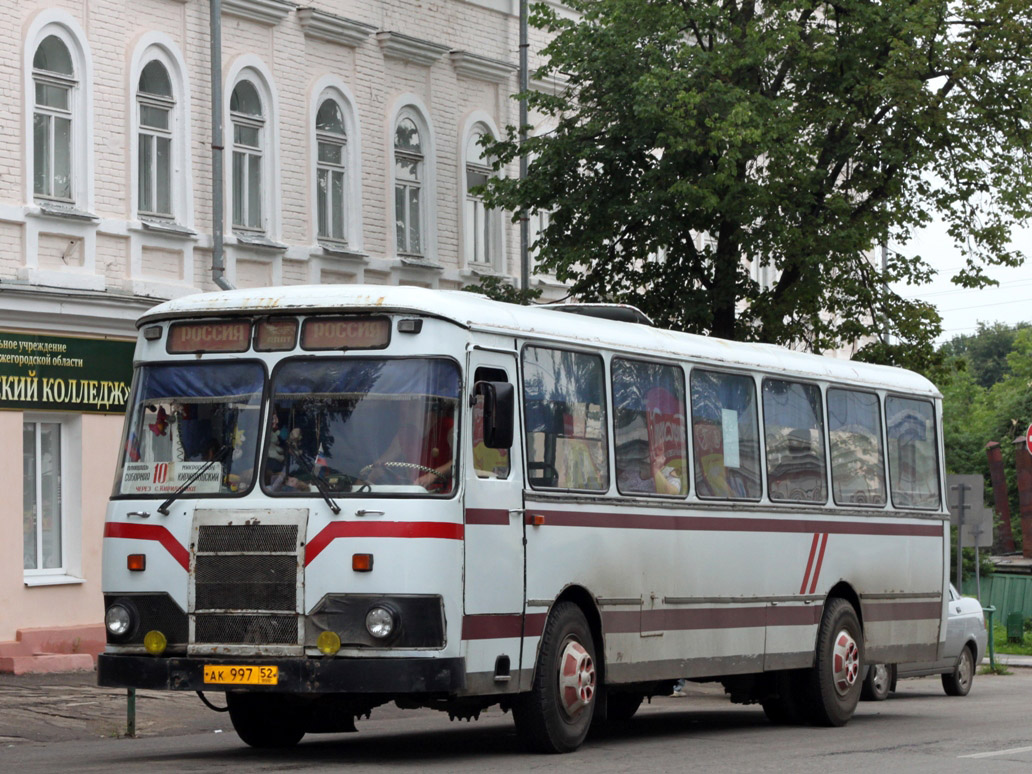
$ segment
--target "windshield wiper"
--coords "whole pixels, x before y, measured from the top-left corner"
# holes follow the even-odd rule
[[[210,460],[209,460],[199,469],[166,500],[156,509],[159,513],[167,516],[169,512],[168,509],[174,501],[217,462],[221,462],[230,449],[230,445],[223,445]]]
[[[338,515],[341,510],[340,506],[335,501],[330,494],[329,486],[317,476],[313,476],[312,481],[315,486],[334,515]]]

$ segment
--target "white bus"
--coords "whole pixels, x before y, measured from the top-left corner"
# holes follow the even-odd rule
[[[134,383],[105,531],[103,580],[108,646],[99,661],[99,682],[108,686],[224,693],[235,731],[250,746],[289,746],[308,733],[353,730],[354,719],[389,701],[473,718],[491,704],[512,710],[519,733],[532,749],[558,753],[578,748],[592,724],[630,718],[645,697],[668,693],[677,679],[722,682],[732,701],[759,704],[773,722],[843,725],[857,706],[865,664],[933,660],[943,644],[949,537],[943,493],[940,395],[925,378],[900,370],[655,329],[626,307],[519,307],[460,292],[403,287],[315,286],[232,291],[191,296],[161,304],[140,318]]]

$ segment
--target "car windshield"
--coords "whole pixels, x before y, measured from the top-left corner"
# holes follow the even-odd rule
[[[262,486],[268,493],[396,494],[449,495],[454,490],[453,470],[459,398],[459,370],[454,362],[442,359],[392,359],[320,358],[288,361],[273,375],[269,435],[263,465]]]
[[[232,494],[250,489],[257,455],[264,376],[264,368],[258,363],[210,363],[145,365],[137,371],[115,494],[166,497],[190,482],[181,494]]]

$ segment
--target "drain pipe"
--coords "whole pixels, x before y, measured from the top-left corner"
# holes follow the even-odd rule
[[[223,162],[224,141],[223,120],[223,105],[221,37],[221,0],[210,0],[210,51],[212,131],[211,147],[212,151],[212,280],[220,289],[228,290],[234,287],[225,276],[225,266],[223,245],[224,239],[224,185]]]

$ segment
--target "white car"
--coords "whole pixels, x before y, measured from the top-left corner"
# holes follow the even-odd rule
[[[950,583],[948,616],[943,657],[939,661],[901,664],[897,665],[875,664],[870,665],[862,687],[862,699],[877,701],[884,700],[895,689],[898,678],[940,674],[944,691],[951,696],[965,696],[970,691],[976,667],[981,661],[986,650],[988,634],[981,604],[977,599],[961,596]]]

